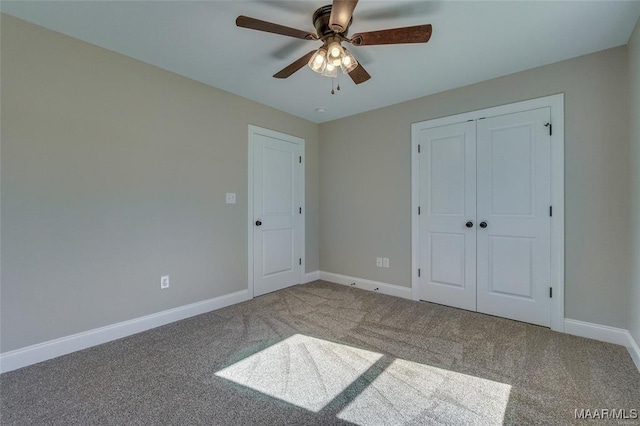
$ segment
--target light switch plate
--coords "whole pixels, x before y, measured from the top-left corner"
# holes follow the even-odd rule
[[[236,202],[236,193],[226,193],[226,203],[229,204],[235,204]]]

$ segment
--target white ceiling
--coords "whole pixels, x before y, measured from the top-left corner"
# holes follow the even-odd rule
[[[371,80],[356,87],[346,75],[339,79],[342,90],[331,96],[331,81],[305,67],[286,80],[273,79],[273,74],[319,45],[317,41],[306,41],[235,27],[235,18],[241,14],[308,31],[313,31],[312,16],[314,10],[332,0],[258,1],[3,1],[0,7],[3,12],[88,42],[126,55],[315,122],[323,122],[554,62],[625,44],[640,16],[640,1],[375,1],[361,0],[355,10],[351,33],[429,23],[433,24],[433,36],[428,44],[354,47],[350,49],[372,76]],[[318,107],[327,108],[325,113],[315,112]]]

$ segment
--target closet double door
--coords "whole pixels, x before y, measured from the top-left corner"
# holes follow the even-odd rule
[[[419,177],[420,203],[419,228],[419,299],[545,326],[550,326],[550,253],[551,243],[550,190],[550,139],[549,132],[550,108],[533,110],[433,128],[419,130]]]

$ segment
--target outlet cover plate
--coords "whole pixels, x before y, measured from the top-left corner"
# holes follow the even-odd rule
[[[167,276],[162,276],[160,281],[161,287],[159,288],[164,289],[169,288],[170,284],[169,277],[169,275],[165,275]]]

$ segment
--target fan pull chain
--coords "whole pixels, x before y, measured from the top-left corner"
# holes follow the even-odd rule
[[[336,83],[337,79],[337,77],[333,77],[331,78],[332,82],[332,85],[331,94],[334,95],[336,90],[338,91],[340,90],[340,86],[338,81],[337,83],[337,88],[336,86],[334,91],[334,83]]]

